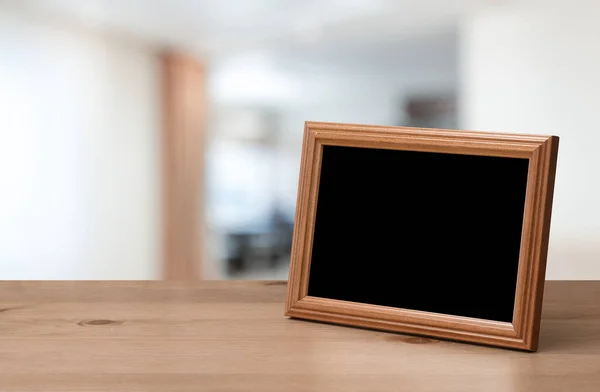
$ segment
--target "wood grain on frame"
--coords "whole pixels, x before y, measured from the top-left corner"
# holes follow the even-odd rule
[[[447,130],[306,122],[303,144],[297,205],[286,308],[286,316],[401,332],[434,336],[438,337],[533,351],[537,350],[543,293],[552,201],[559,137],[552,136],[493,133]],[[513,320],[509,323],[352,302],[307,296],[309,276],[323,144],[327,145],[507,157],[529,158],[529,164]]]
[[[203,172],[205,121],[205,74],[203,66],[194,59],[184,55],[172,53],[162,54],[163,100],[163,175],[164,227],[163,231],[164,241],[164,264],[163,273],[165,279],[188,280],[200,279],[201,275],[203,190]]]

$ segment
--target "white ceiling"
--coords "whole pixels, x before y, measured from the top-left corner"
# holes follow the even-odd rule
[[[108,30],[160,45],[181,47],[199,54],[210,56],[220,56],[255,50],[266,50],[317,56],[331,55],[331,50],[343,57],[357,52],[390,51],[392,46],[405,41],[422,42],[435,40],[453,33],[460,13],[474,0],[244,0],[4,0],[5,3],[23,12],[93,28]]]

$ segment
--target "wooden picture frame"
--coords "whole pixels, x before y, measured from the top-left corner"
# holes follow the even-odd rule
[[[304,134],[294,234],[285,315],[291,317],[412,334],[532,351],[537,351],[542,304],[553,192],[558,148],[558,136],[548,136],[414,128],[306,122]],[[323,147],[328,145],[367,148],[529,159],[527,179],[513,318],[512,323],[487,320],[309,296],[308,291],[312,249],[318,197]]]

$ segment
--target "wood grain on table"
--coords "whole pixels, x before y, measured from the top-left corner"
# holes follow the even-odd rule
[[[546,283],[539,352],[530,353],[289,319],[283,316],[287,282],[251,281],[207,281],[196,283],[138,282],[0,282],[0,392],[141,391],[342,391],[600,391],[600,282],[590,281],[568,282],[551,281]]]

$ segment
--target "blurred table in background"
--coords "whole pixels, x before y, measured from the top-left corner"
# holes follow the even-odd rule
[[[285,281],[206,281],[195,284],[166,282],[40,282],[0,282],[0,388],[1,392],[136,391],[297,391],[373,391],[377,390],[446,391],[600,391],[600,282],[588,281],[571,282],[549,281],[546,286],[539,353],[529,353],[289,319],[283,316],[286,287]]]
[[[228,277],[236,279],[246,279],[254,271],[261,271],[268,275],[268,279],[275,279],[275,271],[283,267],[287,270],[289,266],[294,224],[293,220],[287,218],[282,214],[273,214],[266,227],[248,227],[223,233],[227,250],[225,260],[225,269]]]

